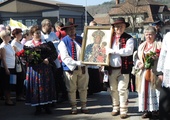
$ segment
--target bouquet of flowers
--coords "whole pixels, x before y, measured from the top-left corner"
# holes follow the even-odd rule
[[[146,54],[145,58],[145,62],[144,65],[146,69],[150,69],[152,65],[153,67],[154,63],[154,58],[156,54],[156,53],[151,51],[150,53]]]
[[[16,53],[17,56],[20,57],[22,57],[25,61],[26,59],[26,61],[30,66],[30,64],[33,65],[40,64],[42,62],[41,55],[40,54],[41,50],[36,48],[26,48]]]
[[[160,51],[161,50],[157,49],[156,52],[152,52],[152,50],[150,53],[146,54],[145,59],[144,66],[146,69],[145,80],[150,82],[151,80],[151,68],[154,64],[154,61],[156,57],[159,57]]]
[[[154,61],[155,59],[153,58],[158,57],[159,57],[160,51],[159,49],[156,49],[156,52],[152,52],[152,50],[150,53],[146,54],[145,59],[145,63],[144,64],[146,69],[150,69],[152,65],[153,66],[154,65]]]

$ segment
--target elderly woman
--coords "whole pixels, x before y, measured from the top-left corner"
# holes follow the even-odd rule
[[[146,41],[145,41],[138,47],[138,51],[137,56],[138,54],[137,67],[141,70],[137,73],[136,77],[138,84],[137,88],[139,101],[139,111],[144,113],[142,116],[142,118],[151,118],[153,114],[155,114],[159,109],[159,92],[157,89],[157,85],[160,84],[158,81],[156,74],[156,68],[158,59],[158,55],[155,55],[155,53],[161,49],[161,42],[159,42],[155,41],[155,39],[156,31],[154,27],[150,26],[144,30],[144,33]],[[152,63],[149,62],[147,57],[152,55],[150,54],[154,53],[152,57],[151,58]],[[147,77],[148,76],[150,77]]]

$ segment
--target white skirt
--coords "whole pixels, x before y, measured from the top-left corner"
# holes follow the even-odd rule
[[[142,75],[142,79],[140,93],[138,93],[138,98],[139,108],[139,112],[148,111],[155,111],[159,110],[159,100],[160,92],[156,89],[152,88],[150,82],[148,84],[148,91],[145,91],[145,77],[144,77],[146,72],[145,71],[140,75]],[[146,100],[146,104],[145,101],[145,93],[148,92],[148,93]],[[145,108],[145,104],[147,105],[146,110]]]

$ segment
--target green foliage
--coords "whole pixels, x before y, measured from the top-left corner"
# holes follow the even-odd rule
[[[150,53],[146,54],[145,59],[145,63],[144,64],[146,69],[150,69],[152,65],[153,67],[154,63],[154,57],[156,56],[156,52],[152,52],[152,50]]]
[[[42,60],[40,54],[38,53],[39,52],[33,49],[30,50],[25,50],[25,53],[26,61],[31,64],[38,64],[42,62]]]

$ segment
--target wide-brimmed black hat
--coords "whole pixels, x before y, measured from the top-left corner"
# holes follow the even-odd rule
[[[122,23],[126,24],[126,28],[129,27],[130,24],[127,22],[125,22],[125,19],[121,17],[117,18],[112,20],[114,21],[110,24],[113,26],[116,24],[118,24]]]
[[[67,22],[64,27],[61,28],[61,30],[64,30],[71,27],[77,27],[79,25],[74,24],[71,22]]]
[[[156,26],[156,25],[160,26],[164,24],[163,23],[161,20],[156,20],[158,21],[154,21],[152,24],[152,26]]]

